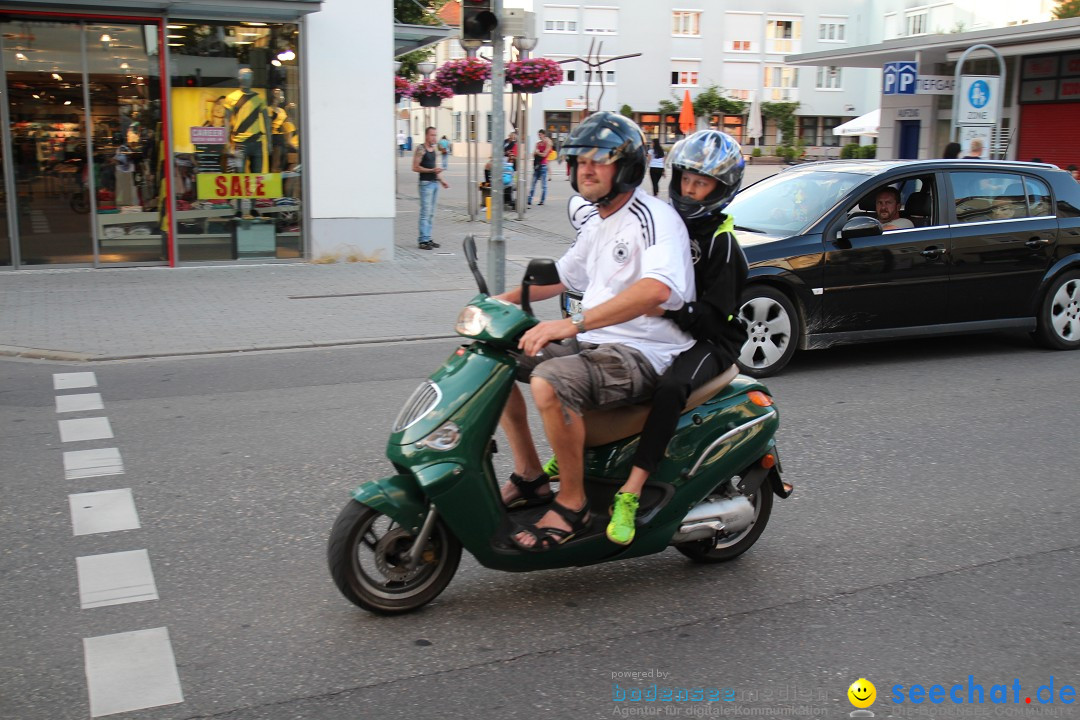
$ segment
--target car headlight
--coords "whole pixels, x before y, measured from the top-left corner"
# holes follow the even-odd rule
[[[456,447],[460,441],[461,435],[460,429],[454,422],[447,422],[427,436],[416,443],[417,447],[425,447],[439,451],[447,451]]]
[[[459,315],[454,329],[457,333],[467,337],[474,337],[484,332],[489,327],[491,320],[490,316],[483,310],[475,306],[469,305],[464,308]]]

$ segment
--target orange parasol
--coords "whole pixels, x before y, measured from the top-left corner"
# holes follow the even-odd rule
[[[688,89],[685,93],[679,116],[679,126],[680,130],[684,135],[695,129],[696,125],[696,118],[692,101]]]

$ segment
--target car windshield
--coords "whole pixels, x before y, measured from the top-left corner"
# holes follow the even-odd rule
[[[741,191],[724,210],[733,217],[737,229],[786,237],[802,232],[846,196],[850,190],[866,180],[866,175],[848,173],[822,171],[784,172],[765,179]]]

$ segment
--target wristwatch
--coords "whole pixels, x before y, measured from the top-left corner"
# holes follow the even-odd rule
[[[584,314],[581,312],[571,315],[570,319],[577,329],[578,333],[582,333],[586,331]]]

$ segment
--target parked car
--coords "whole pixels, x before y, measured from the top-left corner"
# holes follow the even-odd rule
[[[1030,331],[1045,345],[1063,350],[1080,348],[1080,183],[1055,166],[1036,163],[967,160],[887,161],[820,161],[796,166],[743,189],[728,206],[751,268],[741,311],[751,334],[739,360],[741,371],[759,378],[779,372],[799,349],[819,349],[839,344],[894,338],[1018,329]],[[900,216],[911,221],[912,228],[884,230],[875,206],[877,195],[888,186],[899,192]]]

